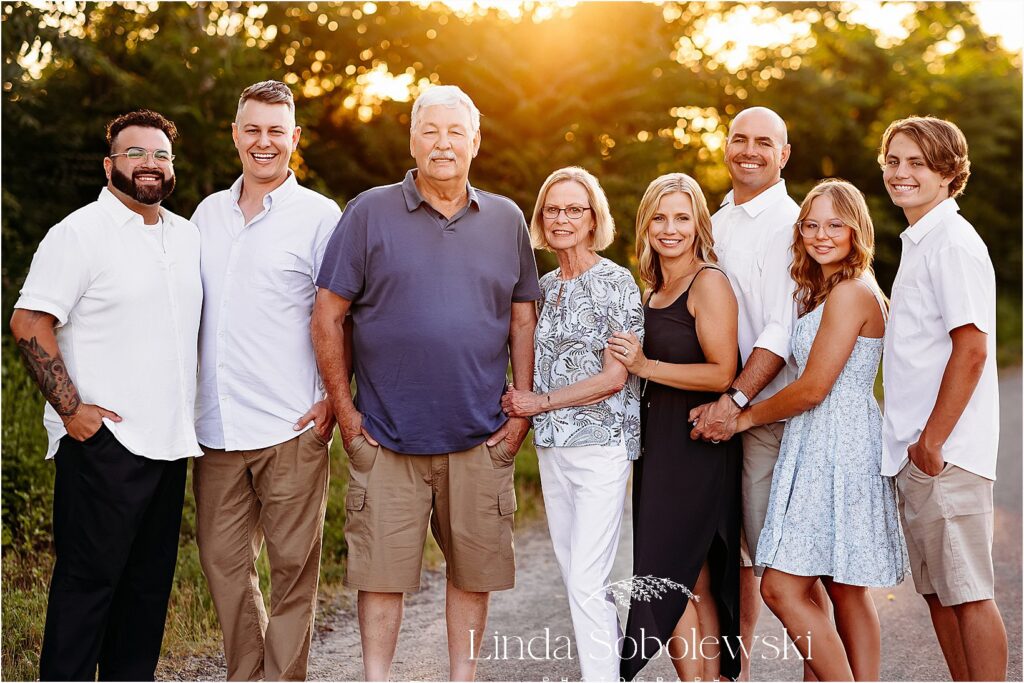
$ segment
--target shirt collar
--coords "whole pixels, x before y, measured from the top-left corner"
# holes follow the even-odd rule
[[[422,203],[427,203],[419,191],[415,181],[418,173],[418,169],[410,169],[406,174],[402,182],[402,191],[408,212],[414,212]],[[479,210],[480,206],[479,197],[477,190],[467,182],[468,204]]]
[[[269,199],[269,207],[273,207],[274,204],[282,201],[292,194],[298,186],[294,173],[289,168],[287,178],[276,188],[267,194],[264,198],[264,205],[266,207]],[[240,176],[232,185],[230,190],[232,201],[237,206],[242,189],[244,176]]]
[[[907,237],[916,244],[918,244],[949,215],[959,212],[959,207],[954,198],[951,197],[941,202],[930,210],[913,225],[909,227],[901,233],[901,237],[905,235]]]
[[[143,221],[143,217],[139,214],[128,207],[116,196],[111,192],[106,185],[101,190],[98,198],[98,202],[101,208],[105,210],[116,222],[119,227],[122,226],[135,219]],[[166,210],[160,207],[159,212],[160,219],[167,221]]]
[[[721,206],[729,204],[740,207],[747,213],[750,218],[755,218],[761,213],[775,203],[787,195],[785,181],[782,179],[750,200],[742,204],[736,205],[734,203],[734,193],[731,189],[722,201]]]

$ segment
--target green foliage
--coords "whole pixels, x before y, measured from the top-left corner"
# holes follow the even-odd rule
[[[153,9],[83,3],[56,8],[9,2],[4,8],[3,170],[4,313],[43,232],[67,213],[93,199],[102,181],[103,126],[114,114],[139,106],[150,106],[174,118],[183,134],[176,147],[178,187],[167,206],[188,216],[202,197],[231,183],[239,171],[229,132],[238,93],[248,83],[272,77],[295,82],[302,136],[295,166],[302,181],[344,203],[368,187],[398,181],[411,165],[407,143],[410,104],[365,95],[365,78],[374,68],[464,87],[483,111],[481,152],[473,164],[473,183],[512,198],[529,215],[543,177],[561,165],[580,164],[597,174],[608,194],[620,237],[605,253],[616,262],[633,266],[633,216],[646,183],[663,172],[683,170],[699,179],[713,208],[729,189],[720,149],[706,146],[702,131],[681,107],[704,107],[715,123],[703,129],[720,135],[738,110],[754,104],[776,108],[789,122],[793,153],[784,175],[798,200],[818,178],[831,175],[848,179],[868,194],[878,231],[877,270],[885,287],[895,274],[904,218],[886,197],[875,157],[881,133],[891,120],[915,113],[949,117],[963,128],[971,145],[973,175],[960,205],[990,246],[1003,296],[1021,301],[1021,56],[1009,54],[982,32],[969,4],[924,2],[910,19],[907,39],[881,47],[874,31],[850,21],[839,3],[771,3],[776,11],[810,23],[812,40],[757,50],[749,64],[731,73],[709,55],[688,55],[683,48],[711,16],[727,12],[733,5],[594,3],[556,11],[550,20],[512,22],[495,10],[465,18],[444,6],[378,3],[372,15],[349,3],[230,5],[163,3]],[[53,60],[36,79],[29,77],[12,52],[38,39],[53,45]],[[955,29],[963,34],[955,51],[943,55],[935,49]],[[77,32],[54,28],[54,17],[82,26]],[[555,266],[551,254],[539,254],[542,271]],[[365,122],[355,101],[373,115]]]
[[[9,549],[13,549],[29,555],[50,550],[50,517],[52,505],[53,467],[44,458],[47,446],[47,437],[42,425],[43,399],[20,359],[20,355],[10,337],[4,339],[2,350],[2,405],[3,478],[0,482],[2,489],[2,546],[5,565]]]

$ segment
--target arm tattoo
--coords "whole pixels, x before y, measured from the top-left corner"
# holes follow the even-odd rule
[[[18,345],[27,368],[47,400],[61,416],[72,416],[81,405],[81,399],[59,352],[52,358],[39,343],[35,336],[30,339],[18,339]]]

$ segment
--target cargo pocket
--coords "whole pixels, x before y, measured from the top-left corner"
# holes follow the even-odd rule
[[[363,488],[355,486],[351,486],[347,492],[345,505],[347,511],[361,511],[365,505],[365,496],[366,492]]]
[[[514,559],[513,532],[514,514],[517,509],[517,504],[515,490],[511,489],[498,494],[499,523],[501,527],[499,538],[500,546],[500,554],[503,559]]]

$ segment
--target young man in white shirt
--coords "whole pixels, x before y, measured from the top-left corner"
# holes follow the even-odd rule
[[[199,554],[223,631],[229,680],[304,680],[314,619],[329,472],[329,443],[335,422],[318,373],[309,331],[316,289],[315,282],[325,246],[342,213],[334,201],[300,186],[288,166],[301,132],[295,123],[294,102],[289,87],[278,81],[262,81],[243,90],[231,132],[242,163],[242,175],[230,188],[207,197],[192,215],[202,237],[203,314],[200,335],[196,432],[205,454],[196,464],[194,476]],[[266,614],[255,565],[265,537],[272,584],[271,614]]]
[[[56,462],[53,515],[56,562],[51,580],[40,666],[41,680],[94,680],[98,673],[100,680],[154,680],[175,567],[188,457],[201,454],[193,426],[197,339],[202,295],[199,271],[199,235],[194,225],[159,206],[175,187],[171,142],[178,136],[174,124],[155,112],[142,109],[116,118],[106,127],[110,153],[103,161],[108,183],[97,200],[71,214],[49,231],[36,251],[10,326],[30,371],[47,401],[43,417],[49,440],[47,456]]]
[[[720,209],[712,216],[715,248],[721,266],[729,278],[739,305],[738,339],[743,369],[730,389],[715,403],[696,408],[690,417],[694,424],[693,437],[716,441],[732,438],[740,410],[748,404],[768,399],[796,378],[795,365],[791,362],[790,341],[796,313],[790,269],[793,228],[800,208],[788,194],[781,173],[791,153],[785,121],[775,112],[763,107],[751,107],[739,113],[731,123],[724,157],[734,187],[726,196]],[[759,591],[759,577],[764,569],[754,565],[757,545],[766,516],[773,472],[780,448],[785,423],[781,422],[752,429],[743,434],[741,573],[740,578],[740,636],[747,647],[741,649],[741,680],[749,680],[749,649],[762,603]],[[828,599],[820,585],[816,584],[817,603],[825,605]]]
[[[883,369],[885,396],[882,475],[897,476],[900,510],[916,587],[928,603],[935,631],[953,680],[1006,680],[1007,642],[1004,625],[994,600],[993,537],[993,483],[995,479],[999,423],[998,390],[995,356],[995,275],[987,248],[973,227],[960,216],[955,198],[962,193],[970,173],[967,139],[954,123],[930,117],[912,117],[893,122],[883,134],[879,157],[885,186],[894,204],[902,208],[910,225],[901,235],[903,253],[892,291],[891,315],[885,338]]]

